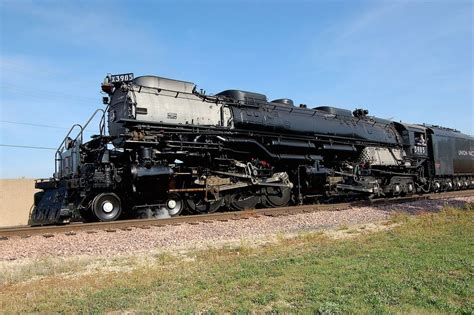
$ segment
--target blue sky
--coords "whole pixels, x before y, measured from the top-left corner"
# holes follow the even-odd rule
[[[99,85],[107,73],[134,72],[136,76],[150,74],[191,81],[210,93],[235,88],[264,93],[271,99],[288,97],[311,106],[326,104],[349,109],[357,107],[368,108],[371,115],[416,123],[428,123],[449,126],[473,135],[473,1],[186,1],[44,1],[0,0],[0,144],[57,147],[72,123],[83,123],[96,108],[103,108]],[[0,147],[0,178],[51,177],[54,168],[53,159],[54,151]],[[21,125],[17,123],[39,124],[44,126]],[[97,130],[96,124],[89,131]]]

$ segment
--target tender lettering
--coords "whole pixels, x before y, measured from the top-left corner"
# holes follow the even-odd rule
[[[458,156],[469,156],[474,157],[474,152],[472,149],[471,151],[465,150],[458,150]]]

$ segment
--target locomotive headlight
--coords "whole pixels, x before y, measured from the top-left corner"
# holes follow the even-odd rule
[[[101,86],[103,92],[104,92],[108,94],[112,94],[114,90],[114,85],[109,83],[103,83]]]
[[[109,75],[105,77],[103,82],[101,86],[102,91],[108,94],[112,94],[114,90],[114,86],[110,81],[110,77]]]

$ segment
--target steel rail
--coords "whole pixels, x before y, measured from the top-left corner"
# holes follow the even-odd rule
[[[193,224],[244,219],[263,216],[282,216],[321,211],[338,211],[354,207],[387,205],[417,201],[422,200],[433,200],[447,198],[474,196],[474,190],[467,190],[417,195],[402,197],[340,203],[328,204],[317,204],[247,210],[242,211],[222,212],[207,214],[180,216],[163,219],[143,219],[123,220],[108,222],[78,223],[72,223],[67,225],[51,226],[21,226],[0,228],[0,239],[5,240],[13,236],[26,237],[34,235],[42,235],[45,237],[52,237],[57,233],[64,233],[73,235],[77,232],[82,231],[92,233],[102,230],[109,232],[114,232],[119,229],[126,230],[133,228],[149,228],[153,226],[157,227],[169,225]]]

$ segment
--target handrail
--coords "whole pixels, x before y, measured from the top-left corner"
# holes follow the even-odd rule
[[[54,178],[58,179],[60,178],[62,174],[58,174],[58,162],[62,161],[62,151],[65,146],[66,142],[66,141],[73,130],[77,127],[81,128],[80,129],[80,133],[78,134],[82,134],[83,130],[83,127],[79,124],[74,124],[64,138],[57,150],[55,154],[55,167]]]
[[[80,135],[83,132],[84,128],[79,124],[74,124],[70,129],[69,131],[64,138],[57,150],[58,151],[59,151],[64,147],[66,143],[65,143],[71,133],[75,128],[75,127],[79,127],[80,129]],[[77,139],[77,138],[78,137],[74,138]]]
[[[80,144],[84,143],[83,142],[83,135],[84,131],[89,124],[98,112],[102,112],[102,116],[99,125],[99,130],[101,136],[105,134],[105,115],[106,111],[102,109],[97,109],[90,117],[84,125],[83,127],[79,124],[74,124],[70,129],[59,146],[55,154],[55,171],[53,176],[56,180],[62,177],[62,174],[58,174],[58,162],[62,161],[62,152],[66,146],[66,142],[73,130],[79,127],[80,131],[74,139],[73,141],[77,141],[79,139]]]
[[[104,134],[103,129],[105,128],[105,124],[102,123],[105,122],[105,110],[99,108],[92,114],[88,120],[84,125],[83,130],[81,130],[81,133],[73,140],[77,140],[78,137],[81,136],[80,142],[82,143],[83,137],[83,132],[85,129],[96,115],[98,112],[102,112],[102,115],[101,120],[99,123],[100,134],[101,136]]]

